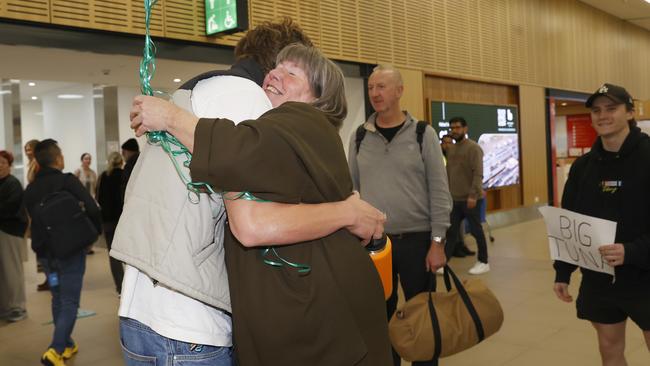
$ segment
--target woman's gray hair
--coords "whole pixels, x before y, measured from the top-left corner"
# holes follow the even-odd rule
[[[308,47],[301,44],[291,44],[282,49],[277,57],[276,64],[286,61],[294,62],[302,68],[306,73],[311,90],[316,98],[311,104],[335,120],[333,123],[335,127],[340,128],[347,114],[347,103],[345,95],[344,78],[342,71],[339,67],[325,56],[315,47]]]
[[[123,158],[121,154],[117,152],[111,152],[108,157],[107,160],[108,164],[107,171],[107,175],[111,175],[114,169],[122,167],[123,162]]]

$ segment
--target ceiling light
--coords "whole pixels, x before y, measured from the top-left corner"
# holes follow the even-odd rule
[[[650,3],[650,0],[645,0],[645,2]]]
[[[36,100],[39,98],[36,96],[32,96],[31,98],[32,100]]]
[[[11,94],[11,91],[9,90],[0,90],[0,95]]]
[[[173,81],[175,83],[180,83],[181,81],[181,79],[179,78],[174,78]]]
[[[83,99],[84,97],[83,95],[75,94],[60,94],[56,97],[59,99]]]
[[[29,81],[28,86],[36,86],[36,83],[34,82],[30,82]]]
[[[562,102],[561,105],[562,106],[567,106],[567,103],[566,102]]]

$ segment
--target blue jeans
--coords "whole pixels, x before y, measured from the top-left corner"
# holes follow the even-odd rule
[[[120,335],[123,354],[126,366],[208,366],[233,366],[232,349],[228,347],[221,347],[193,344],[171,339],[160,335],[145,325],[133,319],[120,317]]]
[[[54,332],[52,342],[49,348],[54,348],[58,353],[62,353],[66,347],[70,347],[74,345],[71,335],[75,324],[80,301],[81,292],[86,263],[86,251],[84,250],[78,254],[66,259],[54,259],[51,261],[43,261],[45,270],[48,275],[52,272],[56,272],[58,275],[59,286],[50,286],[50,290],[52,294],[52,313],[54,324]]]

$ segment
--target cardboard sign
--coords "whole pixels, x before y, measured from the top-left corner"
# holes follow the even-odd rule
[[[614,275],[614,268],[610,266],[600,254],[598,248],[601,246],[615,243],[615,236],[617,223],[612,221],[597,218],[554,207],[546,206],[538,208],[544,218],[546,224],[551,258],[579,266],[591,270]]]

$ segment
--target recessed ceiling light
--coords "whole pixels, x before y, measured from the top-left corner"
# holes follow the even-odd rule
[[[60,94],[56,97],[59,99],[83,99],[84,97],[83,95],[75,94]]]
[[[28,86],[36,86],[36,83],[34,82],[30,82],[29,81]]]
[[[0,95],[10,94],[12,92],[9,90],[0,90]]]
[[[182,82],[181,81],[181,79],[179,78],[175,78],[174,77],[173,82],[178,83]]]
[[[32,96],[31,98],[32,100],[36,100],[39,98],[36,96]]]
[[[567,106],[567,103],[566,102],[562,102],[561,105],[562,106]]]
[[[645,0],[645,2],[650,3],[650,0]]]

